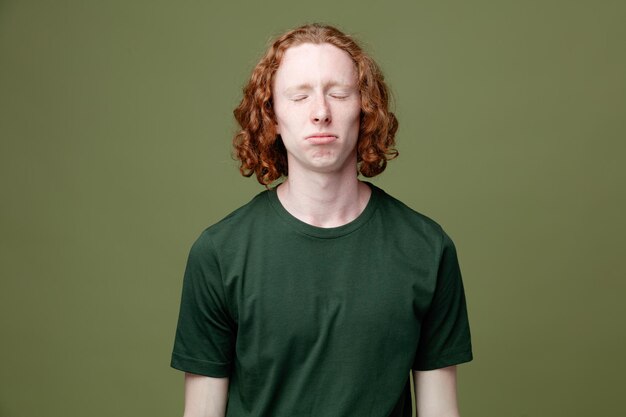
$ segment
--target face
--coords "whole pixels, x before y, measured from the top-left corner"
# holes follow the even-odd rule
[[[297,172],[321,172],[325,173],[342,172],[356,173],[356,144],[359,132],[360,110],[360,95],[355,64],[346,52],[330,44],[315,44],[305,43],[288,49],[283,56],[281,63],[274,77],[272,93],[277,125],[277,133],[281,135],[288,157],[289,176]]]

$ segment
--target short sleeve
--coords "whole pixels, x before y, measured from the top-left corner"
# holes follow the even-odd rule
[[[431,304],[423,319],[418,347],[412,369],[417,370],[429,370],[442,368],[470,361],[473,357],[472,352],[470,330],[463,284],[455,246],[446,233],[442,231],[443,235],[435,290]]]
[[[234,323],[230,314],[224,291],[219,265],[213,244],[205,230],[191,248],[185,270],[179,316],[171,362],[172,367],[186,372],[214,377],[224,377],[229,376],[232,364],[236,331]]]

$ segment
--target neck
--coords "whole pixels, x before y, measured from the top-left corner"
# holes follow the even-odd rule
[[[355,168],[347,175],[329,174],[308,172],[304,175],[300,175],[296,172],[290,174],[288,178],[277,188],[277,194],[281,203],[290,214],[302,221],[311,225],[326,228],[342,226],[357,218],[365,208],[370,198],[371,190],[367,185],[358,180]]]

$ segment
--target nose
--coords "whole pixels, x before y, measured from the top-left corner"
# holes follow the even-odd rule
[[[327,124],[331,122],[331,113],[327,103],[326,98],[323,96],[316,99],[313,104],[312,113],[311,117],[314,124]]]

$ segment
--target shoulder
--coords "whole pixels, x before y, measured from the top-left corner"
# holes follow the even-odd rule
[[[270,214],[271,208],[269,203],[267,194],[272,191],[265,190],[253,197],[249,202],[233,211],[217,222],[205,228],[201,233],[196,242],[197,245],[207,246],[220,245],[227,241],[236,239],[240,236],[246,236],[252,233],[253,229],[259,225],[264,223]]]
[[[432,218],[410,207],[398,199],[388,194],[380,188],[372,186],[374,191],[378,193],[380,215],[384,218],[386,226],[403,235],[412,235],[418,237],[423,240],[429,241],[434,247],[443,247],[450,239],[440,224]]]

